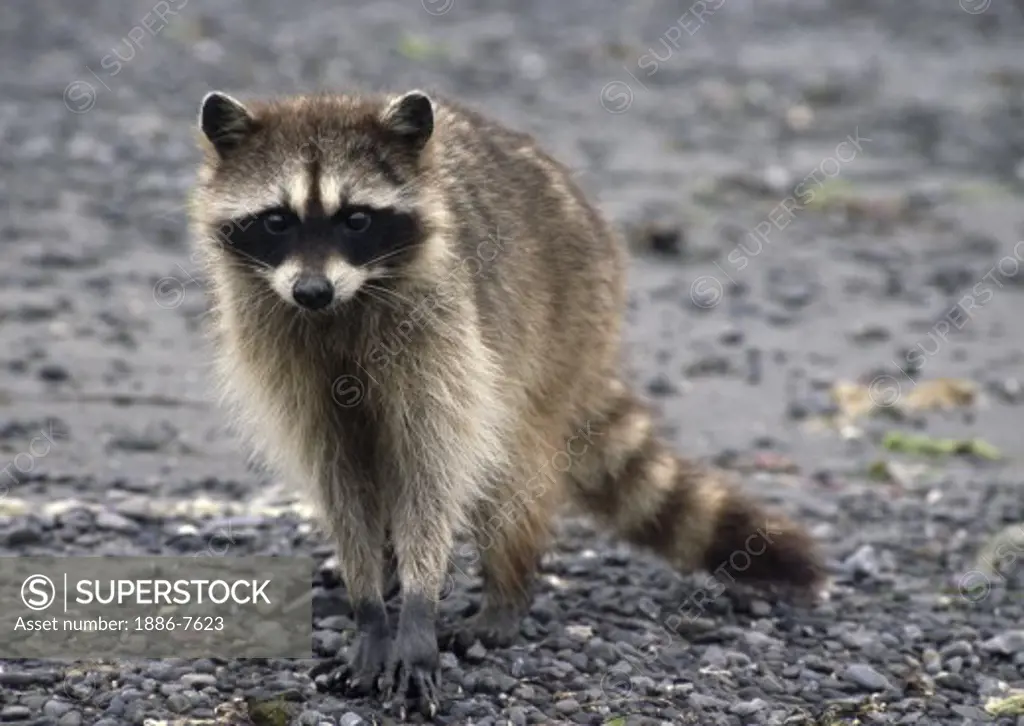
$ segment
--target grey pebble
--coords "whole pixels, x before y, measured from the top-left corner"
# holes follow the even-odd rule
[[[148,665],[143,673],[146,676],[156,681],[165,682],[175,681],[182,675],[177,668],[159,662]]]
[[[728,658],[726,652],[720,646],[712,645],[707,648],[700,661],[703,666],[708,666],[719,669],[725,668],[728,664]]]
[[[210,686],[215,687],[217,683],[217,678],[211,674],[201,673],[191,673],[180,676],[179,680],[184,686],[199,689]]]
[[[571,698],[558,701],[555,705],[555,708],[558,713],[564,715],[571,715],[577,713],[580,709],[580,704],[574,699]]]
[[[759,712],[768,706],[767,702],[759,698],[756,698],[749,701],[735,703],[729,710],[730,713],[741,716],[749,716]]]
[[[890,684],[887,678],[871,667],[865,664],[853,664],[843,672],[843,676],[846,680],[855,684],[866,690],[875,691],[882,691],[890,688]]]
[[[192,703],[186,696],[181,693],[174,693],[167,698],[168,707],[174,712],[180,714],[192,710]]]
[[[110,701],[107,706],[106,713],[112,716],[119,716],[123,715],[125,708],[125,704],[123,699],[119,695],[115,695]]]
[[[868,648],[877,640],[878,634],[866,630],[862,628],[855,631],[845,631],[839,635],[839,639],[846,647],[859,650]]]
[[[757,631],[748,631],[743,634],[743,638],[748,645],[752,647],[765,649],[774,648],[780,648],[784,645],[781,640]]]
[[[6,546],[12,548],[17,548],[29,545],[34,545],[43,541],[43,536],[40,528],[33,525],[30,521],[20,524],[6,534],[5,541]]]
[[[101,510],[96,517],[96,525],[98,528],[125,534],[133,534],[140,531],[140,525],[130,519],[112,511],[106,510]]]
[[[991,717],[976,707],[965,705],[954,705],[950,707],[951,711],[964,718],[969,720],[970,722],[983,723],[991,721]]]
[[[70,374],[66,368],[57,364],[44,364],[38,370],[38,375],[41,380],[52,382],[59,382],[69,380]]]
[[[980,647],[983,652],[1004,655],[1013,655],[1024,650],[1024,630],[1010,630],[987,640],[981,643]]]
[[[873,546],[869,545],[863,545],[843,561],[842,566],[849,574],[856,576],[874,577],[879,573],[880,569],[878,558]]]
[[[181,693],[185,688],[182,684],[175,682],[177,683],[165,683],[159,686],[158,692],[167,697]]]
[[[11,722],[29,719],[32,714],[29,708],[22,706],[15,705],[13,706],[7,706],[0,710],[0,721]]]
[[[193,671],[197,673],[203,673],[212,674],[216,672],[216,664],[207,659],[200,659],[191,663],[190,665]]]
[[[723,710],[727,709],[730,705],[728,701],[712,696],[696,693],[691,693],[688,698],[691,705],[699,709],[714,709]]]
[[[10,671],[8,672],[0,672],[0,686],[9,686],[18,688],[36,684],[47,685],[52,683],[59,679],[54,673],[45,671],[31,672],[33,671]]]
[[[480,643],[476,641],[466,652],[465,657],[468,662],[473,663],[478,663],[483,661],[487,654],[486,648]]]
[[[911,624],[904,626],[903,630],[904,638],[909,641],[912,642],[919,640],[924,636],[922,629],[916,625]]]
[[[962,640],[958,640],[950,643],[942,648],[939,652],[943,658],[964,657],[970,656],[974,650],[968,641]]]
[[[51,699],[43,706],[43,714],[49,718],[58,719],[62,716],[71,711],[73,708],[69,703],[55,699]]]

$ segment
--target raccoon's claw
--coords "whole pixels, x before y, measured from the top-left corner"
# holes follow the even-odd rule
[[[379,671],[357,671],[350,663],[342,662],[335,665],[325,679],[315,681],[320,692],[334,693],[354,698],[371,696],[374,692],[379,675]],[[310,675],[315,679],[317,675],[322,675],[327,669],[317,665],[318,670],[315,674],[311,671]]]
[[[441,676],[439,653],[435,642],[417,638],[398,638],[393,644],[393,652],[380,682],[380,688],[388,710],[398,713],[399,720],[405,720],[407,703],[414,702],[420,714],[431,720],[437,715]]]
[[[384,669],[386,652],[388,645],[387,637],[377,633],[367,632],[358,634],[351,660],[336,659],[315,666],[309,675],[315,679],[319,675],[328,673],[327,678],[316,683],[321,690],[338,693],[350,697],[364,697],[372,694]]]
[[[318,687],[323,690],[327,690],[329,684],[334,678],[337,671],[340,667],[344,667],[345,661],[337,657],[322,660],[312,667],[308,672],[308,676],[317,683]],[[316,680],[323,675],[327,676],[325,680],[321,681]]]
[[[351,697],[361,697],[371,695],[373,679],[362,679],[355,675],[350,664],[341,661],[328,673],[325,679],[316,680],[317,689],[326,693],[334,693]],[[315,679],[328,669],[318,665],[310,674]]]
[[[376,682],[379,676],[375,673],[349,674],[345,682],[340,690],[346,695],[350,697],[366,697],[371,695],[375,692]]]
[[[351,671],[349,664],[342,658],[334,658],[322,661],[309,670],[308,676],[313,680],[318,691],[326,693],[344,693],[347,689]]]
[[[382,687],[387,709],[396,713],[400,721],[405,721],[407,714],[407,703],[414,701],[421,715],[429,719],[435,718],[438,712],[438,699],[440,679],[439,669],[431,670],[424,668],[408,668],[400,664],[396,675],[390,678]]]

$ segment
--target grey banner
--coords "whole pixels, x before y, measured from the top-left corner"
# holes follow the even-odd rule
[[[308,658],[312,656],[311,586],[316,564],[308,557],[10,557],[0,558],[0,658],[34,658],[139,657]]]

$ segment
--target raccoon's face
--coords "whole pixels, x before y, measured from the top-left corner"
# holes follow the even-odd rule
[[[274,290],[284,301],[307,310],[324,311],[376,286],[388,286],[415,258],[427,234],[416,196],[422,153],[433,132],[433,105],[427,96],[415,90],[390,101],[327,97],[296,98],[247,106],[220,92],[209,93],[202,101],[198,126],[209,144],[207,161],[199,184],[212,242],[222,248],[229,264],[240,265]]]

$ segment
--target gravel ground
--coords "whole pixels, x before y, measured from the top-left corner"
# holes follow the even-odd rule
[[[1021,463],[1024,260],[1024,8],[1008,0],[775,0],[521,1],[411,0],[272,2],[268,0],[105,0],[77,7],[51,0],[7,0],[0,11],[0,158],[6,264],[0,272],[0,554],[330,554],[283,488],[252,473],[210,399],[200,325],[204,299],[187,251],[182,204],[196,158],[192,133],[197,101],[214,86],[240,95],[354,86],[441,89],[539,136],[626,231],[636,250],[629,348],[636,379],[660,405],[667,430],[682,451],[744,472],[745,485],[811,525],[829,555],[835,581],[829,602],[802,607],[676,575],[575,522],[567,523],[518,644],[501,652],[475,647],[462,662],[445,655],[445,723],[717,724],[1024,724],[1024,636],[1020,555],[1024,553],[1024,468]],[[85,663],[0,661],[0,722],[100,726],[153,723],[354,724],[386,721],[375,704],[318,694],[303,662],[203,660],[132,662],[98,660]],[[351,642],[351,613],[331,569],[323,568],[314,595],[316,655],[328,655]],[[454,578],[443,608],[451,620],[479,590],[473,571]],[[966,443],[929,457],[909,435],[985,441],[1003,454]]]

